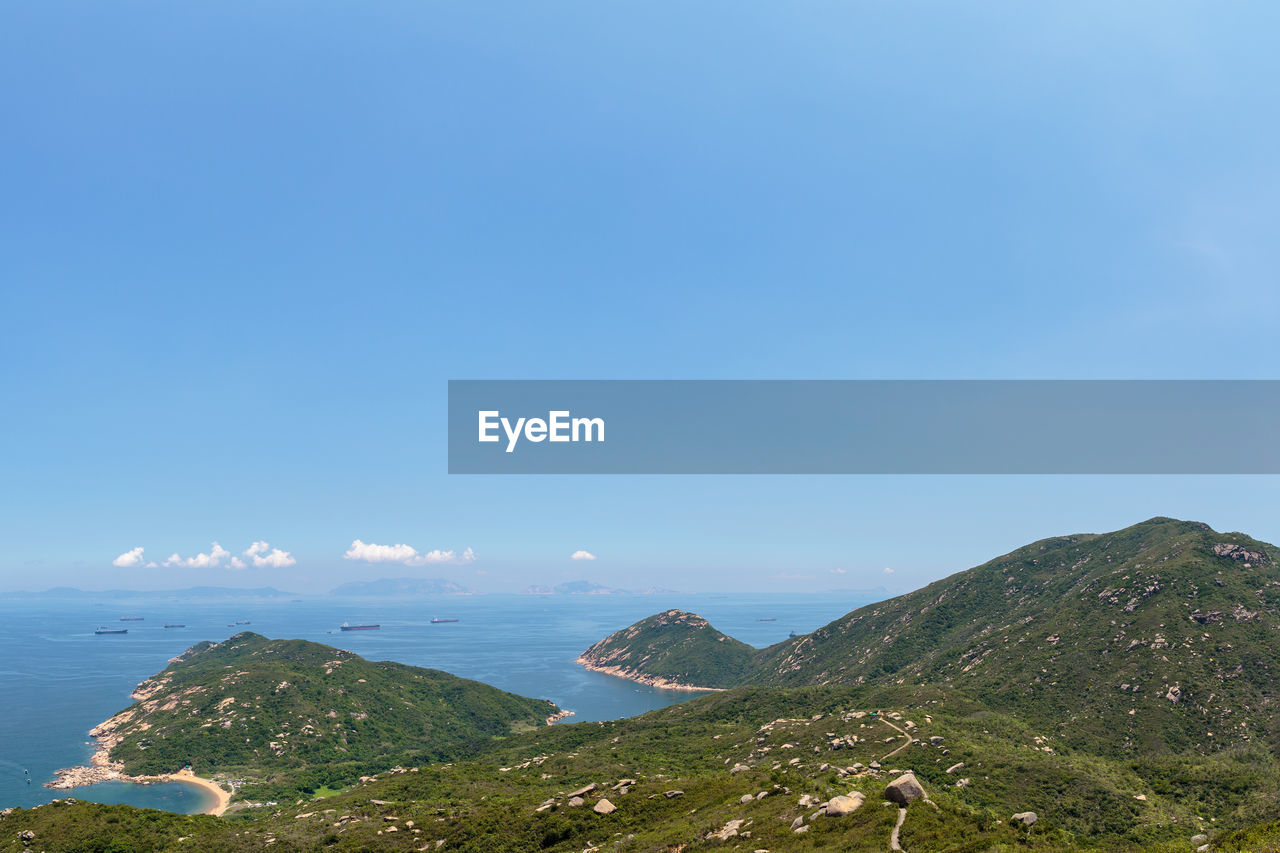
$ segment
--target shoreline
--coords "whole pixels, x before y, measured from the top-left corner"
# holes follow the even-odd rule
[[[592,663],[584,657],[580,656],[574,662],[587,670],[620,678],[664,690],[688,692],[723,692],[727,688],[719,688],[689,685],[671,681],[662,677],[640,674],[621,666],[604,666]]]
[[[58,769],[53,780],[43,785],[50,789],[72,789],[109,781],[117,781],[143,785],[172,782],[194,785],[215,796],[215,803],[200,813],[219,817],[228,809],[232,796],[218,782],[195,775],[193,771],[186,769],[172,773],[136,776],[125,773],[123,763],[111,759],[110,750],[123,739],[116,731],[133,718],[137,711],[130,709],[116,715],[90,730],[89,734],[96,742],[97,746],[87,765]],[[145,700],[160,687],[144,681],[132,695],[134,699]]]

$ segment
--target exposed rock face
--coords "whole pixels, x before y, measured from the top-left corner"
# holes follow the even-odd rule
[[[1255,563],[1264,563],[1268,561],[1264,552],[1250,551],[1239,545],[1232,543],[1218,543],[1213,546],[1213,553],[1218,556],[1228,558],[1238,562]]]
[[[907,772],[889,784],[886,789],[885,796],[890,801],[904,805],[926,797],[925,791],[912,772]]]
[[[1030,827],[1038,820],[1038,816],[1035,812],[1027,811],[1027,812],[1013,814],[1011,820],[1019,822],[1026,826]]]

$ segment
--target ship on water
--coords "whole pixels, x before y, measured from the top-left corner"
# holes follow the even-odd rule
[[[136,616],[129,616],[125,617],[120,617],[119,621],[126,622],[140,621],[144,621],[144,617]]]
[[[762,622],[772,622],[777,621],[776,617],[760,617],[755,621]]]
[[[127,634],[129,629],[116,629],[104,627],[100,627],[93,632],[97,635],[104,635]]]
[[[442,618],[436,617],[431,619],[431,624],[454,623],[461,621],[456,618]]]
[[[183,628],[187,626],[182,623],[166,623],[163,627],[167,629],[176,628]]]
[[[351,625],[348,623],[343,623],[340,627],[340,631],[353,631],[376,630],[380,630],[380,624]]]

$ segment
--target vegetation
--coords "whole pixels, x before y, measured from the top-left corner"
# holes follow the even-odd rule
[[[337,650],[241,635],[220,647],[200,646],[156,678],[141,703],[151,729],[132,722],[120,754],[138,768],[165,750],[171,762],[218,738],[220,767],[271,776],[242,794],[227,817],[217,820],[86,804],[59,804],[0,816],[0,851],[25,849],[19,832],[36,832],[35,846],[50,851],[444,850],[517,851],[885,850],[899,810],[884,801],[885,785],[904,770],[914,771],[930,798],[907,806],[900,839],[908,851],[1156,851],[1280,849],[1280,765],[1275,756],[1276,718],[1271,682],[1279,580],[1274,547],[1189,522],[1156,519],[1116,533],[1047,539],[906,596],[856,611],[811,634],[759,651],[726,637],[695,615],[669,610],[593,645],[583,660],[637,677],[733,688],[629,720],[516,730],[551,707],[430,671],[333,657]],[[322,777],[347,762],[382,763],[382,771],[353,785]],[[848,816],[826,817],[817,805],[856,790],[866,801]],[[1029,811],[1039,818],[1028,827],[1011,815]],[[568,795],[592,783],[579,805]]]
[[[199,774],[250,780],[246,793],[310,792],[324,785],[347,785],[364,775],[387,769],[399,763],[424,763],[473,754],[491,740],[539,725],[559,709],[547,701],[522,697],[442,672],[387,662],[371,662],[343,650],[301,640],[271,640],[253,633],[241,633],[220,644],[201,643],[189,650],[158,675],[140,685],[134,695],[139,701],[112,719],[110,756],[134,776],[171,772],[191,763]]]

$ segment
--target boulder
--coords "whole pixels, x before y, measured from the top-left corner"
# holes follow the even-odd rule
[[[851,813],[857,809],[864,803],[862,797],[842,796],[838,796],[833,798],[826,803],[825,814],[830,817],[837,817],[846,815]]]
[[[804,823],[803,817],[797,817],[792,821],[791,828],[794,830],[798,830]]]
[[[940,736],[933,736],[929,738],[930,744],[935,746],[939,745],[944,742],[944,738]]]
[[[593,808],[593,811],[598,814],[605,815],[615,812],[616,808],[607,798],[603,798],[597,802]]]
[[[1035,812],[1027,811],[1027,812],[1013,814],[1011,820],[1019,822],[1028,827],[1032,826],[1038,820],[1038,816]]]
[[[581,797],[597,789],[597,786],[594,782],[583,787],[571,792],[567,795],[571,798],[576,797]]]
[[[1190,837],[1190,843],[1194,845],[1199,845],[1204,843],[1208,841],[1208,836],[1205,834],[1198,834]]]
[[[575,796],[570,799],[567,804],[570,807],[579,807],[585,804],[585,800],[581,797]]]
[[[926,798],[926,793],[912,772],[907,772],[896,779],[887,786],[885,795],[888,800],[902,805],[906,805],[916,800]]]

